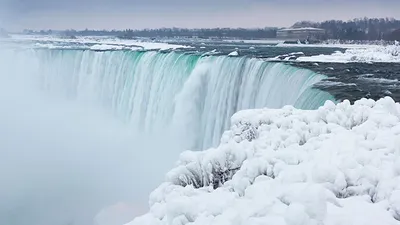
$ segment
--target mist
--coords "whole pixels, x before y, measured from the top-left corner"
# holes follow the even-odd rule
[[[1,179],[0,192],[0,224],[15,225],[87,225],[94,224],[94,218],[101,210],[114,204],[125,205],[124,219],[115,221],[125,222],[147,211],[147,201],[149,193],[162,181],[164,175],[178,157],[178,148],[165,136],[141,134],[127,124],[120,121],[105,110],[90,104],[66,99],[43,90],[39,84],[40,75],[35,72],[35,65],[12,57],[6,47],[0,45],[0,175]]]

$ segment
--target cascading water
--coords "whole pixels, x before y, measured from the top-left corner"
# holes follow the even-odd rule
[[[311,88],[314,83],[320,81],[323,77],[307,70],[303,70],[282,64],[269,63],[256,59],[220,57],[210,57],[200,59],[177,98],[174,118],[184,122],[181,128],[190,141],[189,145],[191,149],[202,149],[219,144],[220,135],[228,128],[231,116],[239,110],[265,107],[274,108],[279,108],[286,105],[293,105],[299,108],[313,109],[318,107],[332,97],[328,94]]]
[[[146,204],[148,193],[160,182],[164,173],[176,159],[179,152],[187,148],[200,150],[217,144],[223,131],[229,126],[230,116],[239,110],[265,107],[278,108],[288,104],[305,109],[313,109],[323,104],[325,100],[333,98],[330,94],[311,87],[324,77],[308,70],[300,69],[283,64],[271,63],[244,57],[213,56],[209,57],[171,52],[107,51],[99,52],[86,50],[36,49],[17,46],[8,47],[0,46],[0,117],[0,176],[4,181],[0,187],[0,223],[15,225],[69,224],[80,225],[91,225],[93,216],[102,208],[122,200],[134,205],[136,213],[147,211]]]
[[[215,57],[203,57],[172,52],[168,53],[160,53],[153,51],[144,52],[122,51],[109,51],[101,52],[77,50],[57,50],[39,49],[17,53],[15,57],[20,58],[22,54],[32,67],[26,68],[30,74],[39,78],[39,85],[44,89],[53,93],[102,107],[126,122],[130,123],[135,130],[146,133],[173,133],[183,142],[185,148],[202,149],[217,145],[222,132],[228,128],[231,116],[238,110],[264,107],[277,108],[287,105],[293,105],[298,108],[307,109],[315,109],[321,105],[327,100],[333,100],[330,94],[312,88],[313,85],[324,77],[308,70],[300,69],[285,64],[265,62],[261,60],[243,57],[237,58],[223,56]]]

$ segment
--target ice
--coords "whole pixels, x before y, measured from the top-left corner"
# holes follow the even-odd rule
[[[189,46],[177,45],[165,43],[157,42],[153,42],[138,40],[126,40],[113,37],[102,37],[88,36],[72,38],[63,38],[54,36],[50,36],[42,35],[44,36],[22,35],[13,35],[11,39],[18,41],[32,42],[36,42],[36,45],[41,47],[58,48],[76,48],[77,45],[81,48],[85,48],[95,50],[113,50],[128,49],[135,50],[139,49],[146,50],[165,50],[181,48],[192,48]],[[69,44],[66,47],[65,44]]]
[[[400,84],[400,81],[397,79],[389,79],[383,78],[369,77],[365,77],[361,76],[360,78],[357,78],[361,80],[366,80],[370,82],[372,82],[384,84]]]
[[[360,62],[400,62],[400,46],[396,45],[380,46],[374,45],[370,46],[364,45],[366,46],[356,46],[348,49],[343,52],[337,51],[330,55],[305,56],[297,58],[298,61],[313,62],[335,62],[339,63]]]
[[[45,44],[43,43],[37,43],[33,46],[39,48],[55,49],[71,49],[72,47],[73,46],[59,45],[58,45],[50,43]]]
[[[292,60],[296,60],[298,57],[306,55],[302,52],[295,52],[291,53],[282,55],[280,55],[270,59],[271,60],[282,60],[287,61]]]
[[[284,43],[284,40],[270,39],[251,40],[243,39],[235,39],[233,40],[225,39],[222,41],[226,42],[237,43],[256,44],[276,44],[280,44]]]
[[[240,111],[231,118],[231,129],[225,132],[218,147],[200,152],[187,151],[182,154],[176,168],[169,172],[164,183],[150,195],[150,212],[136,219],[128,225],[152,225],[181,224],[201,225],[262,224],[291,225],[377,225],[400,224],[400,104],[394,102],[389,96],[378,101],[363,98],[352,105],[347,101],[338,104],[328,101],[317,110],[301,110],[288,106],[281,109],[261,109]]]
[[[230,53],[229,52],[228,56],[239,56],[239,55],[238,51],[234,51]]]
[[[126,47],[125,46],[115,45],[99,44],[98,44],[91,46],[90,49],[93,50],[121,50],[126,49]],[[140,49],[139,47],[138,49]]]

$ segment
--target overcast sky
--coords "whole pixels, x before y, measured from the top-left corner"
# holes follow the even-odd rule
[[[97,29],[106,29],[180,27],[255,27],[278,26],[289,26],[300,20],[307,20],[320,21],[328,19],[349,19],[357,17],[391,17],[400,18],[400,0],[293,0],[0,0],[0,26],[15,29],[31,28],[36,29],[65,29],[69,28],[80,29],[88,28]]]

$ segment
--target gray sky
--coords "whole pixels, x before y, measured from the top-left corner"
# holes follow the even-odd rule
[[[394,0],[295,0],[71,0],[67,1],[57,0],[0,0],[0,26],[16,29],[28,28],[39,29],[65,29],[69,28],[82,29],[86,28],[101,29],[147,28],[168,27],[251,27],[280,26],[289,26],[300,20],[307,20],[320,21],[328,19],[349,19],[357,17],[391,17],[400,18],[400,0]]]

